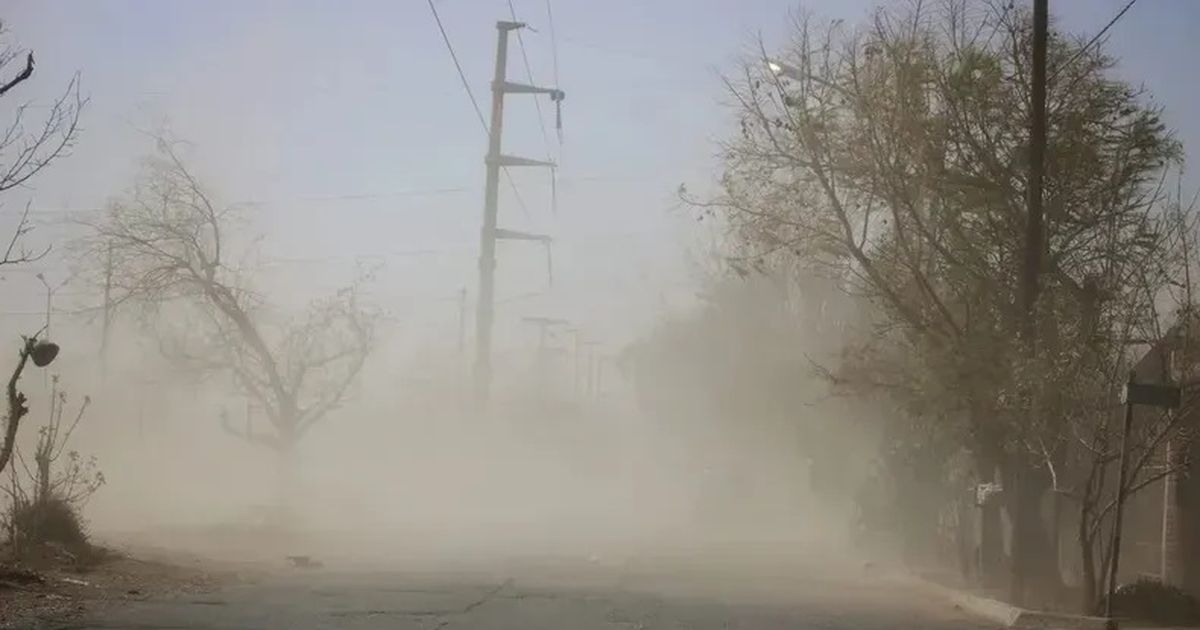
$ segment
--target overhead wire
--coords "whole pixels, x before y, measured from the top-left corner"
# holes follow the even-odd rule
[[[479,105],[451,42],[433,0],[426,0],[434,18],[446,48],[452,59],[461,82],[470,100],[477,117],[486,135],[490,133],[489,127],[483,115]],[[512,191],[514,197],[525,218],[530,218],[528,208],[520,191],[508,168],[502,166],[501,168]]]
[[[557,214],[557,161],[552,155],[549,138],[546,130],[545,119],[540,103],[540,99],[536,97],[532,99],[538,118],[538,124],[548,162],[550,162],[551,210],[553,214]],[[516,34],[527,79],[530,85],[536,85],[523,36],[521,30],[517,30]],[[520,22],[513,0],[507,0],[513,22]],[[559,152],[561,155],[561,127],[557,127],[559,134]],[[554,85],[557,89],[557,76],[555,76]]]
[[[436,196],[477,192],[480,186],[458,186],[424,189],[419,189],[372,193],[349,193],[322,195],[306,195],[275,199],[247,199],[230,201],[230,205],[256,206],[265,206],[279,203],[337,201],[364,201],[400,197]],[[654,175],[652,174],[599,175],[564,178],[560,183],[570,185],[602,182],[606,183],[647,181],[654,179]],[[72,208],[32,208],[29,215],[64,214],[91,214],[108,211],[107,207],[92,206]]]
[[[459,60],[442,22],[435,6],[433,0],[427,1],[448,52],[454,64],[463,87],[471,103],[485,134],[489,132],[488,125],[483,115],[482,110],[472,90]]]
[[[545,0],[547,21],[551,45],[553,81],[556,88],[559,86],[559,66],[557,41],[551,3],[551,0]],[[560,155],[561,154],[562,136],[562,131],[560,126],[557,130]]]
[[[526,46],[520,29],[517,29],[516,34],[527,80],[532,85],[536,84],[534,80]],[[546,131],[544,116],[540,103],[540,99],[533,97],[532,101],[536,109],[540,131],[542,136],[544,146],[548,159],[551,155],[549,137]],[[513,0],[506,0],[510,10],[510,14],[514,22],[520,22]]]
[[[539,101],[536,97],[532,99],[536,109],[538,120],[538,125],[541,133],[550,171],[551,201],[551,212],[557,215],[557,191],[556,178],[557,166],[551,155],[549,138],[546,132],[544,117]],[[523,37],[519,28],[516,34],[529,85],[536,85],[532,71]],[[546,254],[546,265],[549,288],[553,288],[553,262],[551,241],[543,241]],[[516,12],[513,0],[507,0],[513,22],[520,22]],[[557,89],[557,79],[554,87]],[[561,130],[561,126],[557,127]]]
[[[1083,46],[1064,62],[1058,66],[1050,77],[1050,81],[1056,78],[1063,69],[1069,66],[1085,53],[1103,37],[1133,6],[1137,0],[1130,0],[1104,27]]]
[[[552,78],[555,88],[559,88],[559,71],[557,42],[551,4],[551,0],[546,0],[547,24],[551,42],[552,68]],[[557,190],[558,180],[556,163],[551,172],[551,191],[552,207],[557,214]],[[558,159],[561,163],[563,147],[563,133],[560,119],[556,127],[557,149]]]

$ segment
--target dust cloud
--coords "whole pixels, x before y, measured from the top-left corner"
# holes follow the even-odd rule
[[[576,374],[570,352],[539,365],[535,354],[496,367],[508,376],[498,383],[489,412],[481,414],[471,404],[469,375],[462,356],[391,350],[382,336],[346,403],[306,434],[290,457],[223,432],[219,419],[223,411],[237,428],[261,428],[266,420],[223,373],[202,379],[175,371],[137,324],[124,324],[115,330],[107,373],[66,369],[63,378],[73,390],[95,392],[93,409],[78,433],[78,448],[97,457],[108,481],[86,508],[93,532],[104,539],[191,550],[220,557],[280,562],[285,555],[306,554],[342,563],[463,562],[556,555],[599,562],[654,554],[683,556],[734,550],[776,556],[798,547],[844,548],[852,543],[854,476],[864,476],[874,444],[861,414],[827,393],[827,385],[804,364],[782,367],[757,353],[782,343],[814,348],[814,336],[803,330],[731,328],[728,319],[705,320],[711,307],[700,301],[664,319],[606,368],[600,393],[587,393],[587,374]],[[840,486],[822,489],[810,471],[822,450],[846,462]],[[794,377],[797,397],[782,408],[762,399],[761,384]],[[675,335],[710,346],[676,354],[655,353],[656,344]],[[780,306],[742,297],[739,306],[751,323]],[[764,292],[726,281],[735,292]],[[829,330],[816,337],[829,344]],[[39,387],[30,387],[36,406]]]
[[[358,258],[387,258],[388,268],[366,284],[365,301],[385,311],[364,366],[343,403],[312,427],[288,456],[229,434],[266,430],[267,417],[226,370],[188,371],[164,357],[164,318],[129,305],[117,309],[103,361],[98,356],[100,289],[76,282],[81,299],[57,301],[53,337],[65,349],[54,369],[75,403],[88,393],[94,402],[74,438],[73,448],[98,461],[107,481],[84,509],[93,534],[104,539],[276,562],[293,553],[351,562],[556,555],[594,559],[727,548],[772,555],[803,545],[840,549],[853,546],[856,488],[869,474],[878,437],[869,428],[877,405],[834,398],[815,365],[831,363],[843,333],[783,317],[803,304],[826,303],[779,288],[791,282],[754,282],[694,272],[683,255],[701,241],[692,218],[660,210],[679,203],[672,192],[680,179],[712,169],[696,156],[710,148],[697,129],[674,129],[680,157],[650,152],[638,163],[589,154],[611,138],[582,123],[573,148],[578,158],[556,190],[562,214],[550,216],[551,192],[539,175],[515,175],[534,219],[524,218],[506,188],[501,199],[505,225],[555,234],[554,277],[548,280],[547,251],[504,248],[500,255],[494,395],[485,413],[470,403],[480,189],[460,185],[482,180],[477,131],[466,109],[452,126],[411,136],[450,103],[465,107],[458,81],[440,61],[408,82],[430,86],[431,100],[381,92],[380,77],[406,74],[368,70],[353,51],[382,50],[378,61],[410,68],[417,56],[394,52],[397,36],[391,29],[331,31],[317,21],[292,26],[258,8],[218,46],[206,34],[176,60],[146,55],[144,77],[110,76],[124,65],[92,69],[97,123],[70,159],[43,179],[39,206],[64,209],[41,223],[36,236],[63,245],[81,233],[75,220],[134,186],[140,157],[156,150],[146,135],[164,125],[187,146],[184,157],[216,200],[246,211],[247,221],[230,227],[229,247],[244,281],[282,318],[346,283]],[[568,120],[604,117],[632,68],[596,65],[566,103]],[[70,42],[58,56],[83,62],[113,39],[62,35],[85,21],[57,23],[28,9],[19,14],[31,43]],[[521,315],[560,314],[608,344],[595,377],[588,352],[560,330],[542,355]],[[9,340],[40,326],[40,284],[25,282],[31,312],[5,324]],[[714,95],[720,84],[708,76],[688,113],[729,124]],[[23,380],[34,410],[21,440],[33,440],[47,393],[40,371]],[[511,106],[513,139],[535,137],[532,105]],[[414,40],[425,54],[443,44],[423,22]],[[471,24],[491,38],[495,26],[483,13],[455,18]],[[348,117],[343,93],[372,93]],[[312,89],[317,77],[339,74],[339,89]],[[616,146],[644,132],[640,121],[629,121]],[[463,323],[454,300],[462,286],[470,286]],[[434,304],[421,313],[402,307],[414,295]],[[42,266],[67,268],[62,246]],[[70,72],[61,59],[46,61],[45,74]],[[353,137],[325,129],[331,119],[353,131]],[[138,96],[136,107],[124,105],[118,86]],[[357,118],[387,119],[387,134]],[[475,65],[492,53],[490,42],[470,58]],[[310,44],[317,36],[335,38],[319,52]],[[165,325],[186,328],[188,319],[165,317]],[[346,57],[337,73],[327,52]]]

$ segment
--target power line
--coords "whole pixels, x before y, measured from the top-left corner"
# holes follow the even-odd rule
[[[435,6],[433,0],[426,0],[433,15],[446,47],[452,59],[461,82],[468,96],[485,135],[489,134],[489,128],[463,70]],[[519,207],[526,218],[530,218],[527,205],[507,167],[501,167]]]
[[[284,203],[334,201],[365,201],[401,197],[436,196],[479,192],[480,186],[459,186],[436,188],[407,190],[373,193],[348,193],[324,195],[307,195],[277,199],[247,199],[230,201],[230,205],[263,206]],[[575,185],[589,183],[633,182],[653,180],[655,175],[643,174],[596,175],[566,178],[558,180],[560,185]],[[30,215],[61,214],[90,214],[106,212],[108,207],[81,207],[77,208],[34,208],[30,210]]]
[[[1130,0],[1105,26],[1082,47],[1078,50],[1066,61],[1059,66],[1051,76],[1051,79],[1056,78],[1060,72],[1074,62],[1096,43],[1129,11],[1136,2],[1136,0]]]
[[[428,5],[432,13],[448,52],[454,64],[462,84],[468,96],[479,121],[483,129],[485,134],[488,133],[488,126],[477,100],[474,95],[442,22],[435,6],[433,0],[428,0]]]
[[[508,168],[503,166],[501,169],[504,174],[514,196],[514,198],[523,215],[527,219],[531,218],[527,205]]]
[[[550,143],[545,124],[544,115],[538,98],[532,99],[537,114],[539,130],[541,134],[548,162],[552,161]],[[527,78],[530,85],[535,85],[537,81],[534,80],[529,59],[521,30],[517,30],[516,34]],[[556,166],[551,166],[550,171],[551,201],[551,212],[557,215],[557,177]],[[513,0],[508,0],[508,4],[513,21],[520,22],[516,12]],[[556,126],[558,130],[559,152],[561,157],[561,128]],[[555,87],[557,87],[557,72],[555,72]]]
[[[552,61],[553,74],[552,78],[555,86],[559,87],[559,75],[558,52],[557,42],[552,10],[551,4],[551,0],[545,0],[546,7],[547,21],[551,43]],[[557,136],[558,134],[559,151],[561,155],[562,136],[561,129],[558,129]]]
[[[547,156],[551,154],[549,140],[545,125],[544,117],[540,103],[540,99],[534,98],[532,100],[537,113],[539,126],[542,137],[544,146]],[[536,84],[534,80],[525,44],[520,30],[516,30],[516,34],[527,78],[531,85]],[[508,4],[511,16],[514,22],[520,22],[516,12],[513,0],[508,0]]]

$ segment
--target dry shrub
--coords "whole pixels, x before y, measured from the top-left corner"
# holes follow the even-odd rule
[[[12,506],[9,517],[9,523],[13,549],[20,555],[38,555],[48,547],[57,547],[71,555],[74,560],[84,560],[92,555],[92,547],[88,541],[86,527],[77,509],[70,501],[57,497],[52,496],[34,501],[19,501]]]
[[[1177,587],[1164,584],[1156,579],[1144,578],[1129,584],[1121,585],[1114,594],[1113,611],[1115,617],[1136,620],[1166,626],[1194,626],[1200,619],[1200,601]]]

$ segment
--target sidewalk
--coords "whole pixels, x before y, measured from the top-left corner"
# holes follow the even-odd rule
[[[911,571],[904,571],[895,576],[908,581],[915,582],[966,612],[998,624],[1002,627],[1029,630],[1107,630],[1107,618],[1024,609],[977,592],[945,585]],[[1195,628],[1154,626],[1119,621],[1119,630],[1195,630]]]

